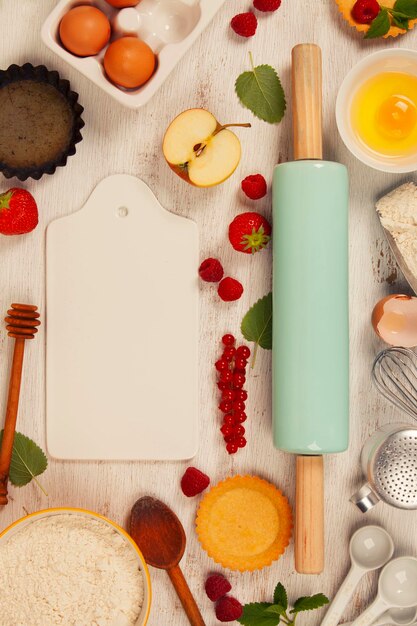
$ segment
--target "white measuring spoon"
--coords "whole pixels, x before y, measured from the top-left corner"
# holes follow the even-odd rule
[[[337,626],[344,611],[360,579],[366,572],[375,570],[386,564],[392,556],[394,549],[393,540],[387,531],[378,526],[369,525],[361,528],[356,531],[351,538],[349,549],[351,561],[351,568],[346,578],[339,589],[320,626]]]
[[[403,609],[401,608],[392,608],[384,613],[381,618],[374,622],[372,622],[372,626],[381,626],[389,624],[394,624],[400,626],[417,626],[417,608],[415,607]],[[352,626],[353,622],[343,623],[342,626]]]
[[[352,626],[369,626],[382,614],[388,609],[396,607],[404,609],[417,607],[417,558],[411,557],[399,557],[387,563],[381,573],[379,579],[377,596],[374,601],[352,624]]]

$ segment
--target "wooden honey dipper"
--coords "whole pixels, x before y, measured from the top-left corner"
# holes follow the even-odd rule
[[[22,373],[25,343],[26,339],[33,339],[41,322],[38,318],[40,317],[36,306],[21,304],[12,304],[5,319],[8,336],[14,338],[15,342],[12,366],[9,384],[8,400],[2,442],[0,450],[0,506],[7,504],[8,480],[14,441],[18,409]]]

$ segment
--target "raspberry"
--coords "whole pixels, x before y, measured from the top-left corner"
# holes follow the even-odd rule
[[[199,268],[198,272],[201,279],[206,282],[219,282],[223,278],[224,272],[223,268],[221,264],[217,259],[212,258],[208,258],[202,262]]]
[[[253,0],[253,4],[256,9],[260,11],[269,12],[275,11],[279,8],[281,4],[281,0]]]
[[[254,174],[246,177],[241,183],[241,187],[246,196],[251,199],[256,200],[261,198],[265,196],[267,192],[267,186],[265,178],[260,174]]]
[[[231,23],[231,27],[235,33],[243,37],[252,37],[256,32],[258,22],[255,14],[251,12],[239,14],[232,18]]]
[[[215,602],[228,593],[232,589],[230,582],[222,575],[218,574],[214,574],[209,577],[206,581],[205,586],[205,590],[207,595],[212,602]]]
[[[379,13],[381,8],[377,0],[358,0],[354,5],[352,9],[352,16],[355,21],[360,24],[370,24],[376,17]]]
[[[218,294],[223,301],[233,301],[238,300],[241,296],[243,292],[243,288],[242,284],[238,281],[230,277],[225,277],[220,283],[218,287]]]
[[[200,493],[206,489],[210,483],[210,480],[208,476],[196,468],[194,467],[189,467],[185,472],[181,480],[181,488],[185,496],[192,497]]]
[[[236,599],[232,597],[228,596],[223,596],[217,603],[215,611],[217,619],[221,622],[227,622],[234,621],[240,618],[243,612],[243,608],[240,602]]]

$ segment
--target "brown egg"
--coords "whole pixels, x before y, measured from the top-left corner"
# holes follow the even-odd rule
[[[75,7],[66,13],[60,22],[59,31],[61,41],[65,48],[74,54],[83,57],[97,55],[110,39],[111,29],[109,20],[105,14],[97,8],[92,6],[83,5]]]
[[[375,331],[381,339],[391,346],[409,347],[417,347],[417,297],[413,297],[399,294],[401,295],[391,295],[381,300],[375,305],[372,315],[372,324]]]
[[[106,51],[104,58],[104,66],[107,76],[116,84],[126,88],[136,88],[144,84],[153,74],[155,67],[155,56],[152,50],[146,43],[135,37],[127,36],[116,40],[110,44]]]
[[[108,4],[109,4],[114,7],[118,8],[131,7],[136,6],[139,2],[141,0],[107,0]]]

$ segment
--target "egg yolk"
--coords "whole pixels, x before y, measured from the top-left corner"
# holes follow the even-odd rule
[[[367,148],[374,153],[394,158],[406,157],[417,153],[417,76],[400,72],[383,72],[368,79],[358,88],[353,97],[351,107],[351,123],[358,140]]]
[[[381,105],[377,113],[377,124],[381,133],[392,139],[402,139],[408,137],[416,126],[417,118],[417,112],[415,104],[409,99],[401,96],[393,95],[386,99]]]

